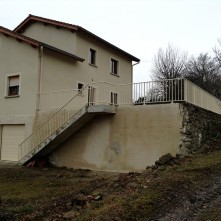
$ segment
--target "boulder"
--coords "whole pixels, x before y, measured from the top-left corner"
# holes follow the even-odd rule
[[[71,219],[72,219],[79,215],[79,212],[78,212],[74,210],[71,210],[63,214],[63,218],[68,220]]]
[[[156,161],[155,164],[158,165],[158,166],[171,164],[174,158],[170,153],[168,153],[166,154],[159,158],[160,159]]]

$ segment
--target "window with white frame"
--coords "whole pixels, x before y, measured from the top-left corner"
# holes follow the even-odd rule
[[[111,74],[118,75],[118,68],[119,70],[118,63],[120,63],[116,60],[112,58],[111,59]]]
[[[111,92],[111,97],[110,101],[111,99],[110,103],[114,105],[117,105],[118,103],[118,94],[114,92]]]
[[[96,51],[97,50],[95,50],[91,48],[90,47],[90,51],[89,54],[90,52],[89,57],[89,64],[96,66],[96,53],[97,55]]]
[[[19,86],[20,80],[20,75],[15,75],[11,76],[8,76],[7,79],[7,87],[6,96],[18,96],[19,94],[19,90],[20,90]]]

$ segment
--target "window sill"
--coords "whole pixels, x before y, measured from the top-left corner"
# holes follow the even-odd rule
[[[111,72],[110,74],[117,77],[121,77],[117,74],[115,74]]]
[[[90,66],[97,68],[97,65],[89,63]]]
[[[5,98],[16,98],[21,96],[19,95],[13,95],[9,96],[5,96]]]

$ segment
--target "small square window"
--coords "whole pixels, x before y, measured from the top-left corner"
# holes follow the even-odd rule
[[[90,58],[89,63],[91,63],[89,64],[96,65],[96,50],[92,49],[90,49],[90,56],[89,60]]]
[[[111,92],[111,104],[116,105],[118,104],[117,98],[118,100],[118,94],[113,92]]]
[[[7,80],[7,85],[8,83],[7,90],[7,96],[18,96],[19,94],[19,78],[20,76],[18,75],[14,75],[16,76],[9,76]]]
[[[84,84],[82,83],[77,83],[78,94],[82,94],[82,91],[84,87]]]
[[[114,59],[111,59],[111,73],[115,75],[118,75],[118,61]]]

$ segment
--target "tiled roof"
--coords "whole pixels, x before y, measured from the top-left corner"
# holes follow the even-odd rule
[[[75,55],[59,49],[44,43],[40,42],[36,40],[20,34],[16,32],[10,30],[1,26],[0,27],[0,33],[1,33],[7,36],[10,36],[21,42],[24,42],[31,45],[33,47],[38,47],[42,46],[47,49],[63,55],[67,57],[68,57],[72,58],[81,62],[83,62],[85,59],[79,57]]]
[[[15,38],[19,41],[22,41],[31,45],[31,46],[38,47],[40,46],[40,42],[38,41],[23,35],[21,35],[8,29],[1,26],[0,27],[0,33],[2,33],[7,36],[10,36]]]
[[[79,32],[83,33],[96,40],[115,50],[116,50],[121,53],[130,58],[134,61],[138,62],[141,60],[126,52],[112,44],[101,38],[89,31],[79,26],[62,22],[54,20],[41,17],[33,15],[30,14],[28,17],[15,28],[14,31],[18,33],[23,33],[26,28],[34,22],[41,22],[41,23],[53,25],[57,27],[60,27],[68,29],[74,32]]]

